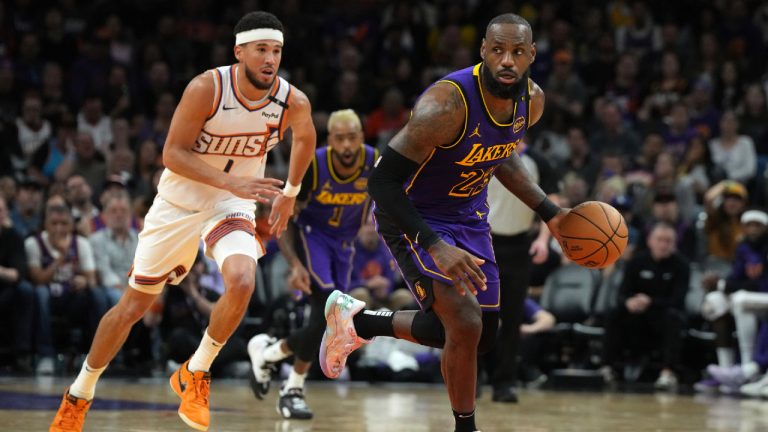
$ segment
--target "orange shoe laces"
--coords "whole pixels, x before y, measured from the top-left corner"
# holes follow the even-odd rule
[[[193,384],[195,392],[195,401],[203,400],[204,405],[208,406],[209,402],[210,382],[210,378],[203,378],[201,379],[193,378],[194,383]]]
[[[82,427],[82,419],[79,418],[79,414],[81,414],[82,410],[78,408],[77,403],[74,404],[68,401],[67,401],[64,409],[57,425],[69,428]]]

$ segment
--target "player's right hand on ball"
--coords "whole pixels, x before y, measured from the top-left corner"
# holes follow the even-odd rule
[[[429,248],[429,252],[439,269],[446,275],[450,277],[461,295],[465,295],[467,289],[476,296],[478,293],[477,289],[484,291],[486,290],[486,278],[480,267],[485,261],[475,256],[460,248],[451,245],[441,240]]]
[[[254,200],[261,203],[267,204],[271,202],[273,197],[282,192],[279,186],[282,186],[284,182],[282,180],[271,178],[259,178],[249,177],[231,176],[228,185],[228,190],[238,197]]]

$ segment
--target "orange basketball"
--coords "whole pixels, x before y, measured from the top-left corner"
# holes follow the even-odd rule
[[[622,254],[626,247],[628,239],[628,228],[622,215],[613,207],[605,203],[596,201],[589,201],[576,206],[560,222],[561,245],[564,253],[570,260],[582,266],[597,269],[606,267],[614,263]]]

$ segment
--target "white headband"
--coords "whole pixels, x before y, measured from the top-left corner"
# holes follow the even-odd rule
[[[274,40],[283,43],[283,34],[280,30],[268,28],[259,28],[241,32],[236,34],[236,45],[239,45],[259,40]]]

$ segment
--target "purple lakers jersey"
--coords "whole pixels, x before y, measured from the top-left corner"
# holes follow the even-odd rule
[[[297,222],[300,226],[323,231],[342,241],[350,241],[355,238],[368,212],[370,201],[367,191],[367,183],[376,158],[378,154],[377,150],[364,144],[359,156],[362,160],[360,167],[353,175],[345,179],[339,177],[333,169],[331,148],[326,146],[316,150],[316,155],[312,162],[313,180],[307,207],[300,212]]]
[[[456,141],[437,146],[427,157],[416,172],[404,185],[406,193],[413,204],[422,215],[432,219],[457,221],[464,217],[476,218],[478,213],[487,214],[487,186],[496,168],[510,156],[526,132],[529,123],[530,101],[530,80],[525,90],[516,98],[514,112],[511,122],[504,124],[493,118],[485,103],[480,87],[480,64],[450,74],[437,82],[453,84],[460,93],[466,106],[464,127]]]

